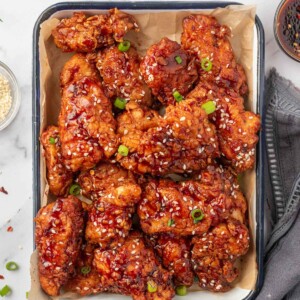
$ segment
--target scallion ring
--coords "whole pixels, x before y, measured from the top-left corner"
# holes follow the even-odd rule
[[[176,60],[177,64],[181,64],[182,62],[182,58],[179,56],[175,56],[175,62]]]
[[[128,147],[127,147],[124,145],[120,145],[118,149],[118,153],[123,156],[128,156],[129,151]]]
[[[175,223],[173,219],[169,219],[168,222],[168,226],[170,227]]]
[[[69,192],[71,195],[75,195],[76,196],[80,194],[80,192],[81,188],[79,184],[74,184],[70,187]]]
[[[178,91],[174,91],[173,94],[174,99],[175,97],[176,102],[181,102],[184,98]]]
[[[206,113],[209,114],[213,113],[216,109],[216,105],[215,105],[214,101],[211,101],[211,100],[201,105],[201,107],[204,111],[205,110]]]
[[[114,106],[122,110],[125,108],[127,101],[125,99],[118,97],[117,97],[114,102]]]
[[[51,144],[55,144],[55,138],[51,137],[49,139],[49,143]]]
[[[204,218],[204,212],[203,214],[202,210],[198,209],[195,209],[191,211],[191,215],[193,219],[195,224],[196,224]]]
[[[0,291],[0,296],[2,297],[6,296],[12,292],[11,288],[7,285],[5,285]]]
[[[208,72],[209,71],[212,69],[212,62],[207,58],[203,58],[201,61],[201,67],[203,70]]]
[[[151,280],[147,282],[147,288],[148,292],[153,293],[155,293],[157,290],[157,286],[155,282]]]
[[[6,265],[6,269],[9,271],[14,271],[19,269],[19,268],[18,264],[12,261],[10,263],[9,261]]]
[[[90,273],[91,269],[91,267],[89,266],[85,266],[81,268],[81,273],[84,275],[86,275]]]
[[[124,41],[120,43],[119,43],[118,47],[119,51],[124,52],[128,51],[130,47],[130,45],[131,45],[129,41],[126,40]]]
[[[182,285],[178,286],[176,288],[176,294],[180,296],[184,296],[187,295],[187,290],[186,286]]]

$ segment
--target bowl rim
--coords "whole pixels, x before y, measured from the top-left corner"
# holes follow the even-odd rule
[[[277,23],[278,25],[278,20],[282,6],[284,5],[286,1],[290,1],[288,0],[281,0],[281,1],[278,6],[275,13],[273,25],[274,35],[277,42],[282,51],[283,49],[284,53],[297,62],[300,62],[300,57],[298,58],[286,47],[284,45],[279,37],[278,32],[278,28]]]
[[[0,122],[0,131],[1,131],[11,124],[18,112],[20,107],[21,99],[20,89],[16,77],[12,71],[6,64],[1,61],[0,62],[0,67],[4,72],[3,76],[8,80],[11,90],[12,104],[10,109],[8,113],[2,122]]]

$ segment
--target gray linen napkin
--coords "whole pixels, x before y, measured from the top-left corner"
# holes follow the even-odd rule
[[[290,300],[300,300],[300,189],[300,90],[295,87],[291,82],[286,80],[279,76],[275,69],[272,69],[267,81],[266,96],[268,103],[265,124],[269,176],[273,193],[267,196],[267,207],[271,211],[270,218],[272,225],[272,230],[265,251],[265,280],[261,291],[255,300],[279,300],[283,299]]]

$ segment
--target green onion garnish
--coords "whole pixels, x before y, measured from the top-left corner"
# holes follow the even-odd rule
[[[75,196],[80,194],[80,190],[81,188],[79,184],[74,184],[70,187],[69,192],[71,195],[75,195]]]
[[[14,271],[19,269],[19,267],[16,262],[10,261],[12,262],[8,262],[6,265],[6,269],[9,271]]]
[[[118,149],[118,153],[123,156],[128,156],[129,151],[128,147],[127,147],[124,145],[120,145]]]
[[[204,218],[204,212],[203,214],[202,210],[198,209],[195,209],[191,211],[191,214],[195,224],[196,224]]]
[[[184,99],[182,95],[177,91],[174,91],[173,94],[173,96],[177,102],[179,102],[183,100]]]
[[[201,107],[204,111],[205,110],[206,113],[209,114],[213,113],[216,109],[216,105],[215,105],[214,101],[209,101],[201,105]]]
[[[90,273],[91,269],[91,267],[89,266],[85,266],[81,268],[81,273],[84,275],[86,275]]]
[[[176,289],[176,294],[180,296],[184,296],[187,295],[187,290],[186,286],[182,285],[181,286],[177,286]]]
[[[169,219],[168,222],[168,226],[170,227],[175,223],[173,219]]]
[[[212,69],[212,62],[207,58],[203,58],[201,61],[201,67],[203,70],[208,72],[209,71]]]
[[[176,56],[175,59],[175,61],[179,64],[183,63],[182,62],[182,58],[180,56]]]
[[[119,51],[124,52],[128,51],[130,47],[130,45],[131,45],[129,41],[126,40],[124,41],[120,43],[119,43],[118,47]]]
[[[151,280],[147,282],[147,288],[148,292],[153,293],[157,291],[157,286],[155,282]]]
[[[114,106],[122,110],[125,108],[126,104],[127,101],[125,99],[118,97],[117,97],[114,103]]]
[[[0,291],[0,296],[2,297],[6,296],[11,293],[12,290],[11,289],[8,285],[5,285]]]
[[[55,144],[55,138],[51,137],[49,139],[50,144]]]
[[[29,296],[29,292],[27,290],[26,294],[26,298],[27,300]]]

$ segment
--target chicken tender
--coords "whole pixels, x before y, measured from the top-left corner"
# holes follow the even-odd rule
[[[219,87],[222,87],[232,89],[243,96],[247,94],[248,90],[245,73],[243,67],[236,62],[232,48],[228,39],[231,33],[229,28],[225,25],[220,25],[213,16],[197,14],[198,15],[190,15],[183,20],[183,32],[181,38],[181,42],[183,49],[187,51],[191,56],[196,58],[198,69],[200,76],[200,81],[207,81],[215,84]],[[210,71],[209,68],[206,64],[209,60],[212,64],[212,67]],[[200,67],[203,63],[204,68]]]
[[[222,155],[226,164],[230,165],[239,173],[253,168],[255,161],[255,148],[258,141],[258,132],[260,128],[260,117],[252,112],[244,110],[243,100],[244,99],[237,94],[227,89],[220,89],[215,84],[205,83],[199,83],[197,86],[188,96],[194,98],[201,104],[209,100],[213,100],[216,104],[216,109],[215,113],[211,114],[210,119],[216,126],[220,149]]]
[[[95,252],[94,265],[102,278],[107,283],[108,291],[127,295],[131,295],[134,300],[157,300],[162,299],[167,300],[172,299],[175,295],[171,280],[171,274],[159,265],[152,250],[148,248],[146,248],[144,240],[139,232],[132,232],[121,247],[113,250],[107,250],[97,249]]]
[[[207,114],[199,106],[195,100],[190,99],[181,102],[174,106],[168,106],[164,117],[159,117],[155,111],[144,109],[144,113],[140,108],[128,110],[118,117],[118,132],[121,137],[121,144],[129,149],[127,157],[117,153],[117,159],[123,167],[139,174],[149,173],[153,175],[163,175],[171,173],[190,173],[205,168],[214,158],[219,156],[218,144],[214,126],[208,121]]]
[[[249,233],[246,226],[237,222],[230,222],[219,224],[208,233],[203,234],[202,237],[194,237],[192,241],[193,244],[192,259],[194,270],[199,279],[199,286],[203,288],[216,292],[223,292],[228,291],[231,287],[230,283],[236,279],[238,275],[238,270],[234,265],[235,259],[247,253],[249,246]]]
[[[183,97],[190,91],[198,77],[197,69],[195,65],[195,60],[191,58],[187,52],[181,48],[181,47],[177,42],[169,40],[168,38],[163,38],[160,42],[151,46],[147,51],[146,55],[143,59],[140,66],[141,73],[145,81],[152,91],[153,95],[155,95],[162,104],[166,105],[177,103],[173,95],[175,91],[179,92]]]
[[[47,173],[47,179],[49,186],[50,192],[56,196],[63,196],[67,195],[69,187],[72,182],[73,178],[73,174],[64,166],[63,160],[61,154],[61,147],[58,128],[54,126],[48,126],[42,134],[40,140],[43,147],[45,159],[46,159]]]
[[[150,107],[152,103],[151,94],[149,89],[143,80],[139,71],[140,59],[136,50],[132,45],[128,51],[123,52],[118,49],[118,46],[115,45],[99,51],[95,59],[96,61],[96,65],[105,84],[106,92],[109,98],[114,100],[119,97],[127,101],[135,101],[141,105]]]
[[[113,117],[111,104],[104,94],[102,88],[100,81],[97,75],[95,67],[88,62],[83,54],[75,54],[65,65],[61,74],[62,96],[61,111],[59,117],[59,125],[62,153],[66,167],[74,172],[89,169],[93,167],[103,158],[108,158],[114,154],[118,145],[118,139],[115,133],[116,122]]]
[[[158,254],[162,262],[162,264],[173,276],[175,285],[180,286],[180,285],[189,286],[193,285],[194,277],[190,260],[190,242],[186,238],[178,236],[171,234],[158,234],[160,235],[155,235],[148,238],[152,247]]]
[[[55,29],[53,29],[52,34],[53,35],[55,44],[64,52],[91,52],[96,49],[114,44],[115,41],[119,42],[123,41],[123,38],[128,31],[132,30],[139,31],[138,26],[133,16],[120,11],[116,8],[109,10],[109,14],[96,15],[88,17],[82,12],[75,12],[71,18],[62,19]]]
[[[59,198],[54,202],[40,209],[35,219],[36,225],[35,234],[36,246],[38,250],[38,265],[40,282],[41,286],[46,293],[51,296],[58,296],[60,289],[74,273],[74,265],[79,253],[81,247],[84,224],[84,214],[80,200],[73,196],[69,196],[66,198]]]

